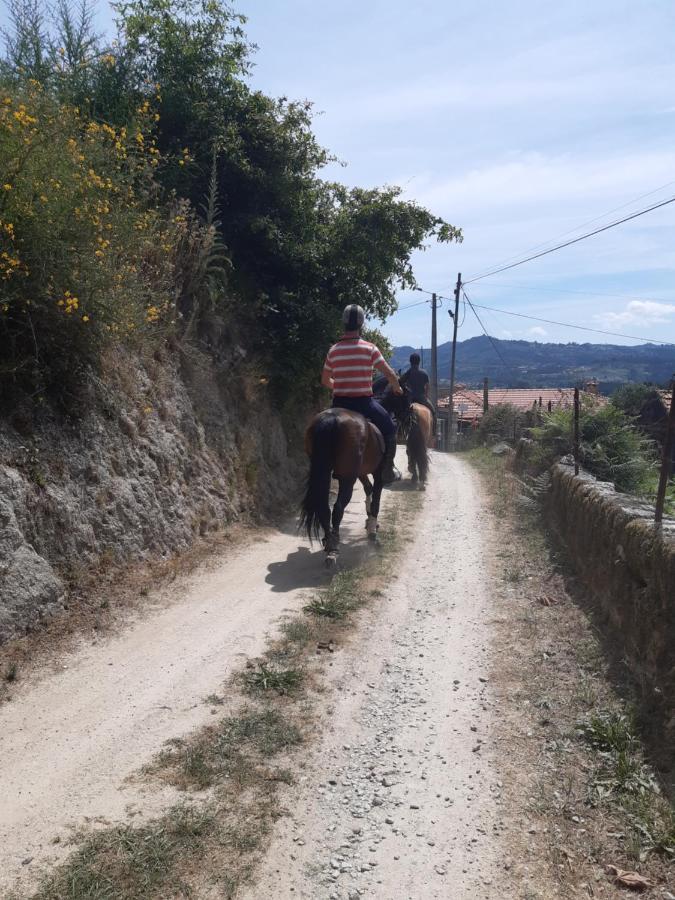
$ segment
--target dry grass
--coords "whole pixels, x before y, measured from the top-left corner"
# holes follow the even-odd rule
[[[664,798],[644,753],[625,692],[617,689],[614,672],[604,654],[603,645],[586,610],[574,602],[566,589],[564,557],[554,553],[534,506],[518,502],[522,493],[517,481],[491,453],[470,454],[488,488],[498,520],[497,544],[509,547],[506,572],[503,556],[495,560],[495,575],[502,580],[493,683],[498,693],[501,714],[497,746],[509,749],[498,756],[504,784],[504,801],[511,812],[508,839],[512,849],[513,869],[520,882],[522,897],[619,897],[606,868],[610,864],[644,874],[655,884],[641,895],[661,899],[665,888],[675,883],[675,831],[672,807]],[[509,571],[519,571],[520,579],[509,578]]]

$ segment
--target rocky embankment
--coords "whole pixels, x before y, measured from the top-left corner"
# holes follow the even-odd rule
[[[265,380],[246,361],[244,349],[232,347],[232,359],[218,370],[238,373],[225,379],[205,356],[162,352],[145,361],[119,351],[106,362],[104,378],[91,378],[85,396],[67,418],[33,402],[0,422],[0,643],[27,632],[63,608],[70,588],[95,567],[120,567],[129,562],[171,555],[189,548],[196,538],[233,522],[282,508],[294,491],[298,475],[280,419],[270,408]]]

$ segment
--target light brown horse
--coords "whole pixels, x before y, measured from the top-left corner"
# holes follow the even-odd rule
[[[408,469],[412,476],[413,484],[419,482],[420,490],[425,490],[429,465],[429,458],[428,449],[431,444],[433,436],[432,413],[427,407],[419,403],[411,403],[410,408],[409,427],[406,444],[408,463]]]
[[[339,408],[331,408],[316,415],[305,432],[305,450],[311,461],[306,492],[301,505],[300,529],[305,530],[309,539],[318,538],[322,529],[327,566],[334,567],[339,546],[339,530],[345,508],[351,499],[355,480],[360,477],[367,494],[366,508],[368,513],[367,527],[369,538],[376,539],[377,521],[382,490],[382,464],[384,453],[384,442],[380,431],[361,414]],[[331,478],[334,473],[339,485],[338,495],[331,514],[330,503]],[[372,487],[368,479],[367,475],[373,475]]]

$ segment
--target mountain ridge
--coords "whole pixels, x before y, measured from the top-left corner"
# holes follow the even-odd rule
[[[609,392],[617,386],[627,382],[650,382],[666,385],[675,370],[675,346],[646,344],[631,347],[607,344],[575,343],[561,344],[519,340],[503,340],[482,335],[457,342],[456,381],[475,386],[480,386],[486,376],[492,384],[504,387],[568,387],[590,380],[598,380],[602,392]],[[438,346],[439,384],[449,383],[451,341]],[[396,370],[408,368],[410,354],[421,350],[410,346],[394,347],[391,363]],[[425,348],[423,352],[425,369],[430,367],[430,350]]]

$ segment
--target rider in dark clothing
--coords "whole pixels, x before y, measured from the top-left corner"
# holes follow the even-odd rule
[[[428,397],[430,379],[428,374],[424,369],[420,368],[420,355],[414,352],[410,357],[410,368],[400,379],[401,386],[409,389],[411,402],[420,404],[425,406],[431,411],[433,419],[433,432],[435,435],[436,427],[436,412]]]

